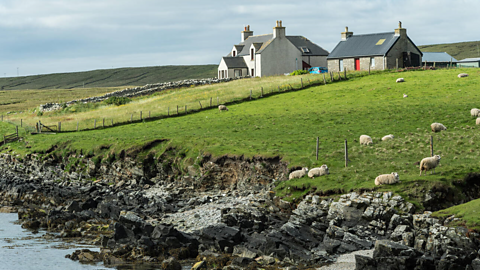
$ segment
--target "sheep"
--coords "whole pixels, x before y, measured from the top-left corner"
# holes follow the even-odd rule
[[[425,171],[425,175],[427,171],[433,169],[432,175],[434,172],[435,174],[435,169],[439,164],[441,158],[439,155],[435,155],[435,156],[422,159],[420,163],[420,176],[422,175],[422,171]]]
[[[220,112],[224,111],[228,111],[228,108],[224,105],[219,105],[218,108]]]
[[[457,78],[468,77],[468,74],[466,73],[461,73],[457,75],[459,77]]]
[[[439,123],[432,123],[431,126],[431,130],[434,132],[439,132],[443,130],[447,130],[447,129],[443,124]]]
[[[403,94],[403,98],[407,98],[409,96],[407,94]]]
[[[328,175],[329,174],[329,170],[327,165],[325,164],[324,163],[321,167],[313,168],[308,172],[308,177],[312,178],[312,179],[316,176]]]
[[[381,138],[383,139],[380,140],[384,141],[389,140],[394,138],[394,135],[390,134],[388,135],[387,135]]]
[[[403,79],[405,78],[398,78],[396,81],[398,83],[406,81]]]
[[[289,180],[296,178],[302,178],[307,173],[308,169],[309,168],[305,167],[300,170],[298,170],[294,171],[289,174]]]
[[[480,125],[480,117],[476,119],[476,125]]]
[[[393,172],[390,174],[384,174],[380,175],[375,178],[375,185],[390,184],[398,183],[399,181],[399,176],[397,172]]]
[[[472,108],[474,109],[471,109],[471,116],[477,117],[480,116],[480,110],[476,108]]]
[[[368,145],[373,144],[373,141],[371,137],[367,135],[361,135],[360,138],[360,144],[363,145]]]

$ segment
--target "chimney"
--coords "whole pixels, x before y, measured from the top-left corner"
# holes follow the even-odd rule
[[[250,31],[250,25],[248,25],[244,27],[244,31],[241,32],[241,42],[243,42],[249,37],[253,35],[253,31]]]
[[[404,28],[402,28],[402,24],[400,20],[399,22],[399,26],[396,30],[395,28],[395,36],[406,36],[406,29]]]
[[[281,21],[276,21],[276,25],[273,29],[273,38],[280,38],[285,37],[285,27],[282,26],[282,21],[280,20]]]
[[[341,39],[342,41],[346,40],[351,36],[353,35],[353,32],[349,32],[348,29],[348,27],[345,27],[345,32],[342,32],[341,35]]]

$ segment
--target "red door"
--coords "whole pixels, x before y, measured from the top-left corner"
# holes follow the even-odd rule
[[[361,59],[357,58],[355,60],[355,70],[359,71],[360,69],[360,60]]]

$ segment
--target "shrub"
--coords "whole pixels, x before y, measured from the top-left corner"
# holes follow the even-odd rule
[[[113,104],[117,106],[123,105],[128,103],[132,100],[130,98],[124,97],[111,97],[104,101],[104,102],[109,105]]]
[[[293,71],[290,75],[292,76],[299,75],[307,74],[309,72],[306,70],[297,70]]]

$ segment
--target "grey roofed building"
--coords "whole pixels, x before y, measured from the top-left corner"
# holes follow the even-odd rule
[[[389,32],[387,33],[368,34],[362,35],[353,35],[344,41],[340,41],[334,49],[329,55],[326,59],[344,58],[349,57],[376,56],[385,55],[392,47],[399,38],[399,36],[395,36],[395,32]]]
[[[243,76],[262,76],[281,75],[286,73],[290,73],[297,69],[307,69],[312,66],[321,66],[326,67],[328,52],[313,42],[302,36],[287,36],[281,21],[277,21],[272,34],[267,34],[254,36],[248,25],[241,33],[241,40],[239,44],[234,45],[229,54],[221,59],[218,69],[218,78],[227,78]],[[238,58],[236,61],[231,58]],[[244,67],[241,63],[245,63]]]
[[[468,58],[461,60],[457,62],[457,67],[480,67],[480,58]]]
[[[448,63],[451,61],[454,63],[458,61],[446,52],[423,52],[422,62],[428,62],[426,63],[432,62],[430,63],[437,62],[443,62]]]

